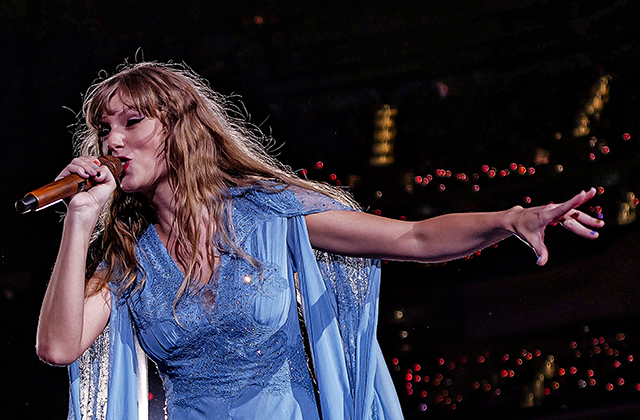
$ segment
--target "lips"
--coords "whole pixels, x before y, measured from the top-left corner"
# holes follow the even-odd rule
[[[123,173],[125,173],[130,163],[131,159],[130,159],[126,157],[118,157],[118,158],[121,162],[123,166]]]

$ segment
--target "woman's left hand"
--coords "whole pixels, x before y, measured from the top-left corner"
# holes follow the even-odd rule
[[[557,204],[550,204],[526,209],[521,207],[512,209],[513,219],[512,224],[514,234],[533,249],[538,257],[537,263],[541,266],[546,264],[549,256],[547,248],[544,242],[545,230],[548,225],[560,224],[566,229],[580,236],[591,239],[597,238],[600,234],[589,227],[598,228],[604,225],[603,221],[590,216],[576,209],[578,207],[595,196],[596,192],[594,188],[587,192],[583,191],[567,201]]]

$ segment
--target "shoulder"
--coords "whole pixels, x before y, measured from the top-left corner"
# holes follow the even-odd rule
[[[292,217],[333,210],[352,210],[350,206],[341,203],[327,195],[314,190],[292,185],[288,185],[271,181],[266,181],[252,186],[231,189],[231,199],[234,213],[239,211],[248,212],[258,212],[270,215],[284,217]]]

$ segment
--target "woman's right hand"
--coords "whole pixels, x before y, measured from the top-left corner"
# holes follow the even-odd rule
[[[85,191],[76,194],[65,201],[69,212],[83,212],[87,211],[92,212],[99,213],[115,190],[116,186],[116,182],[113,175],[107,167],[101,164],[97,157],[93,156],[84,156],[73,159],[71,163],[57,176],[56,181],[71,174],[76,174],[86,179],[91,178],[97,183],[93,187]]]

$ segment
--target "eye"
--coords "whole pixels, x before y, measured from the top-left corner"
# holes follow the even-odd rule
[[[98,127],[98,136],[99,138],[103,138],[107,136],[110,132],[111,131],[111,127],[108,125],[105,124]]]
[[[143,117],[139,117],[129,118],[131,119],[127,120],[126,127],[130,127],[135,125],[139,123],[143,120],[145,119],[144,115]]]

